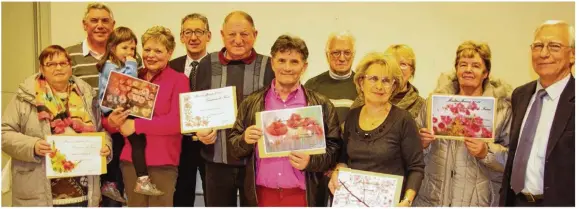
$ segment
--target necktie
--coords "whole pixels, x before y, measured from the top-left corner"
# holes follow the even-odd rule
[[[511,185],[516,195],[523,190],[525,181],[526,170],[536,131],[540,117],[543,102],[542,98],[548,94],[544,89],[540,89],[537,93],[524,125],[524,127],[519,140],[515,155],[512,172],[511,179]]]
[[[192,67],[191,71],[189,75],[190,85],[190,90],[195,90],[195,81],[196,73],[197,69],[196,69],[199,63],[198,61],[194,61],[189,65]]]

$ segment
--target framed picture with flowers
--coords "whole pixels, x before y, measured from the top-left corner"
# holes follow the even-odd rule
[[[221,88],[184,93],[179,94],[180,119],[181,133],[185,134],[195,132],[204,129],[223,129],[232,128],[235,122],[237,114],[237,107],[236,90],[235,85]]]
[[[256,125],[264,131],[262,137],[258,142],[258,157],[262,158],[281,157],[289,156],[291,151],[298,151],[313,155],[314,154],[321,154],[325,153],[326,146],[325,139],[324,124],[321,105],[298,108],[284,109],[259,112],[256,113]]]
[[[159,86],[150,82],[117,72],[113,71],[112,70],[100,105],[107,108],[114,109],[121,107],[125,110],[131,110],[129,114],[133,116],[146,119],[151,120],[153,116],[153,112],[159,88]]]
[[[100,155],[100,151],[105,145],[105,132],[94,132],[92,133],[70,134],[50,135],[45,137],[46,141],[51,145],[51,150],[45,157],[45,168],[47,179],[93,175],[107,174],[107,162],[105,157]]]
[[[436,95],[432,94],[429,99],[428,112],[429,117],[428,122],[428,127],[434,134],[436,138],[449,139],[464,140],[464,138],[473,138],[482,140],[488,142],[494,142],[495,128],[496,105],[496,101],[494,97],[480,97],[449,95]]]

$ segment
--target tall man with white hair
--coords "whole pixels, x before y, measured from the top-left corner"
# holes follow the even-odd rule
[[[330,98],[333,104],[337,108],[340,124],[344,121],[350,107],[357,96],[356,88],[353,79],[355,74],[351,69],[355,53],[355,38],[351,33],[345,32],[339,33],[332,33],[327,40],[326,49],[326,56],[329,66],[329,70],[310,79],[306,82],[305,87],[318,92]]]
[[[325,54],[329,65],[329,70],[310,79],[306,82],[305,87],[312,90],[320,93],[330,99],[337,111],[340,124],[343,123],[351,106],[358,95],[353,80],[355,74],[351,69],[355,53],[355,38],[350,32],[342,32],[340,33],[331,33],[327,41]],[[327,186],[329,181],[329,176],[324,176],[321,180],[316,198],[316,202],[323,205],[317,206],[327,206],[328,198],[330,194]]]
[[[528,83],[515,89],[512,95],[512,108],[513,112],[508,159],[505,170],[501,192],[500,206],[575,206],[575,79],[570,73],[575,61],[575,47],[574,28],[564,21],[547,21],[536,29],[533,42],[530,46],[533,69],[539,75],[539,79]]]

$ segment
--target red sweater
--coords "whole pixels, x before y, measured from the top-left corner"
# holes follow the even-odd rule
[[[137,118],[135,120],[135,126],[136,134],[145,134],[147,143],[145,153],[147,166],[154,166],[169,165],[178,166],[181,149],[181,144],[182,136],[180,132],[179,95],[181,93],[189,92],[189,82],[187,78],[184,74],[176,72],[167,65],[153,80],[152,83],[159,85],[159,90],[153,113],[152,120]],[[132,162],[132,148],[127,138],[125,137],[125,145],[122,150],[120,159],[124,161]],[[108,123],[107,119],[103,118],[102,122],[105,129],[110,133],[115,133],[119,131],[111,127]]]

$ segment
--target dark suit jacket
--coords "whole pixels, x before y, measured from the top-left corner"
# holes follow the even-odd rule
[[[176,71],[182,73],[184,73],[187,56],[188,55],[185,55],[174,59],[169,62],[169,66]],[[192,82],[196,82],[190,78],[189,77],[189,82],[191,91],[192,91],[191,87]]]
[[[555,114],[554,120],[551,128],[545,157],[544,174],[544,194],[543,206],[574,206],[575,190],[575,135],[574,131],[575,105],[575,84],[574,77],[572,76],[561,94]],[[515,152],[517,148],[520,130],[524,123],[524,117],[532,96],[535,93],[537,82],[533,81],[515,89],[512,94],[512,100],[513,116],[511,130],[509,151],[507,163],[505,169],[500,196],[500,206],[514,206],[515,195],[511,187],[511,177]]]

